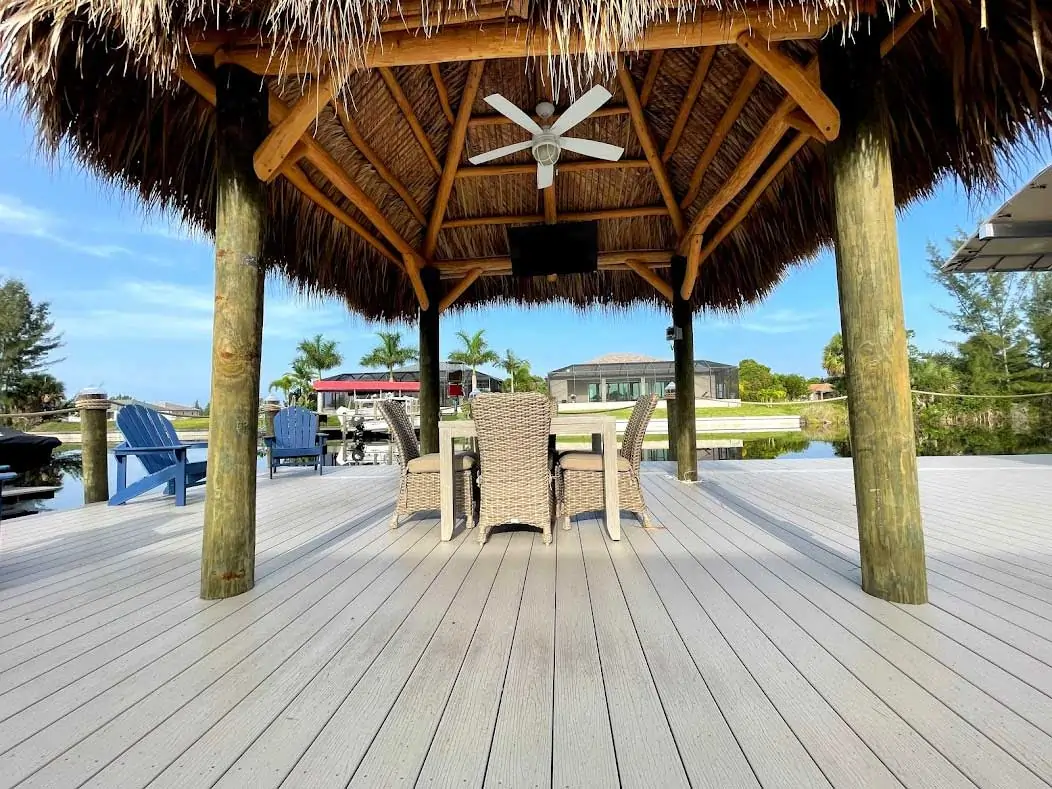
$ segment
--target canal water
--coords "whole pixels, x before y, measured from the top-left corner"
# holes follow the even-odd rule
[[[812,435],[801,432],[758,436],[740,435],[700,442],[698,454],[700,460],[801,459],[851,457],[850,441],[846,436]],[[1023,432],[1010,429],[962,428],[929,429],[918,435],[917,446],[919,455],[999,455],[1052,453],[1052,428],[1047,426]],[[4,517],[31,512],[69,509],[81,506],[83,501],[79,451],[57,451],[50,465],[16,481],[18,486],[59,486],[53,497],[5,506]],[[388,444],[368,444],[365,449],[364,464],[389,464],[390,460]],[[668,451],[663,449],[645,449],[644,460],[668,460]],[[129,483],[145,474],[135,459],[129,459]],[[116,477],[116,462],[111,454],[109,476],[112,493]],[[190,460],[205,460],[206,449],[196,449],[189,452]],[[261,474],[266,474],[266,460],[261,456],[256,466]]]

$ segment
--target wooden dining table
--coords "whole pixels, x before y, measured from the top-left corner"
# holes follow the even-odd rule
[[[620,517],[617,462],[616,420],[613,415],[584,414],[553,416],[549,435],[558,436],[600,436],[602,444],[606,528],[612,540],[620,540]],[[447,541],[452,539],[455,521],[453,487],[453,477],[454,439],[474,438],[478,435],[473,420],[448,420],[439,423],[441,539]]]

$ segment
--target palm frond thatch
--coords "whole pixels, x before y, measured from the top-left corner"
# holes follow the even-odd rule
[[[353,118],[365,140],[428,215],[439,180],[382,79],[360,67],[363,53],[382,35],[381,28],[411,11],[392,0],[263,1],[145,0],[9,0],[0,7],[0,79],[37,125],[42,146],[53,151],[65,143],[81,162],[153,205],[167,206],[207,233],[213,231],[215,190],[213,108],[178,79],[177,64],[189,53],[189,40],[208,31],[243,31],[266,44],[278,64],[293,46],[305,44],[318,69],[348,76],[337,102]],[[1019,145],[1046,134],[1052,120],[1052,92],[1042,78],[1051,65],[1052,8],[1036,0],[998,0],[983,30],[980,0],[923,0],[930,15],[885,60],[897,199],[901,207],[929,193],[941,178],[954,174],[971,190],[998,182],[998,161]],[[613,71],[625,56],[637,86],[643,82],[652,54],[635,52],[642,33],[657,21],[688,21],[701,12],[733,13],[747,7],[739,0],[624,0],[532,0],[523,23],[531,31],[552,31],[558,40],[579,30],[589,45],[585,54],[532,61],[513,59],[487,61],[478,97],[498,91],[525,108],[551,96],[562,107],[580,87],[600,81],[613,91],[612,106],[626,101]],[[703,267],[696,291],[696,307],[731,311],[766,294],[793,263],[810,257],[832,237],[822,148],[812,141],[800,151]],[[265,246],[267,263],[305,290],[337,295],[366,317],[389,320],[415,316],[416,297],[401,270],[280,177],[267,188],[271,220]],[[660,301],[652,287],[628,270],[558,278],[481,277],[462,295],[457,308],[485,302],[541,303],[558,299],[580,307]],[[685,195],[697,161],[750,65],[740,50],[721,46],[667,168],[675,193]],[[349,137],[332,107],[325,107],[311,132],[412,246],[421,247],[425,228]],[[559,173],[557,189],[558,212],[662,205],[657,184],[646,169]],[[689,222],[729,177],[785,93],[766,76],[759,83],[709,166],[697,197],[684,211]],[[532,174],[458,180],[446,214],[450,219],[542,212]],[[669,138],[700,53],[695,49],[667,51],[645,117],[660,147]],[[439,159],[449,142],[450,128],[428,66],[405,66],[393,71]],[[602,220],[600,249],[672,250],[678,240],[668,217]],[[504,227],[487,225],[442,230],[436,261],[507,255]],[[628,159],[644,155],[627,116],[588,119],[574,133],[625,146]],[[835,12],[852,28],[859,6],[872,11],[877,4],[850,0],[798,0],[749,8],[803,7],[808,18]],[[505,124],[471,127],[464,156],[521,140],[522,132]],[[475,3],[441,4],[416,3],[427,36]],[[267,76],[268,88],[290,105],[303,94],[306,82],[300,72]],[[337,205],[365,226],[368,219],[307,162],[306,176]],[[439,68],[455,109],[466,81],[467,63],[446,63]],[[802,64],[816,52],[815,41],[787,42],[784,50]],[[737,210],[741,195],[722,210],[711,227],[717,229]],[[208,57],[195,62],[203,74],[216,75]],[[882,14],[903,13],[902,6],[881,1]],[[479,97],[472,108],[476,116],[491,112]]]

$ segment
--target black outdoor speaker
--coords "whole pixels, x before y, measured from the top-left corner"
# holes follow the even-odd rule
[[[509,228],[507,232],[513,274],[520,276],[538,276],[591,273],[598,270],[598,222],[586,222],[573,222]]]

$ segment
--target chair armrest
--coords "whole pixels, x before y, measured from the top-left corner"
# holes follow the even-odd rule
[[[209,442],[205,441],[199,441],[197,442],[184,442],[180,445],[184,448],[207,448]]]
[[[119,446],[114,449],[114,454],[117,456],[166,452],[183,451],[197,445],[191,444],[180,444],[182,445],[150,447],[137,447]]]
[[[13,472],[5,471],[0,473],[0,483],[10,481],[16,479],[18,475]],[[8,468],[6,465],[4,468]]]

